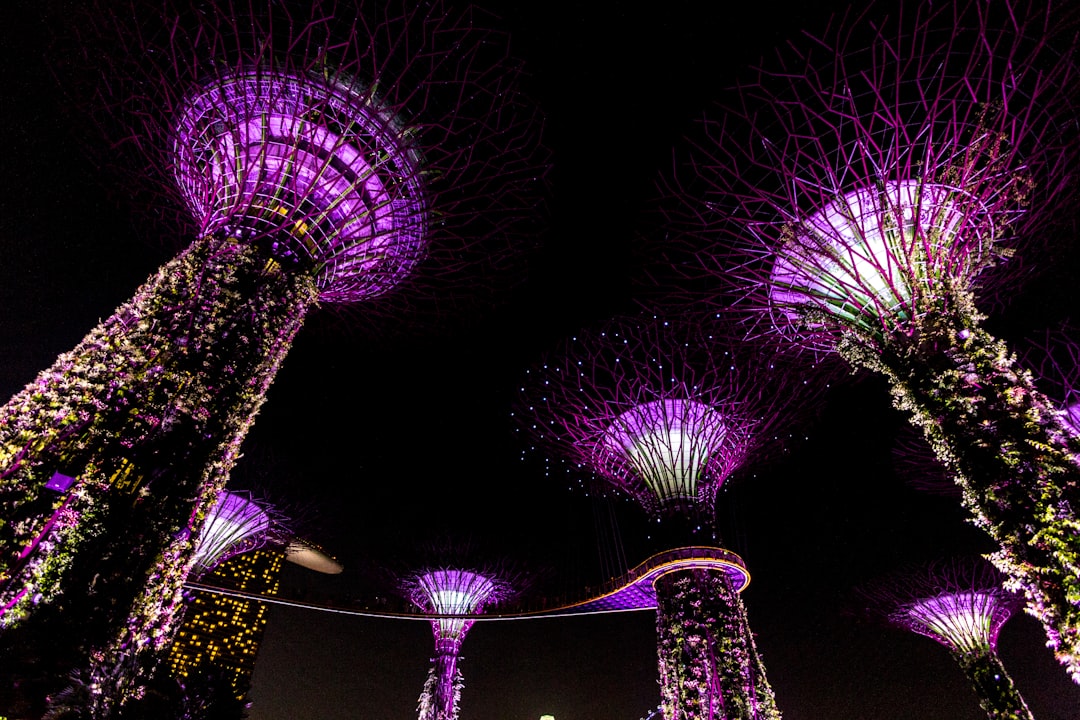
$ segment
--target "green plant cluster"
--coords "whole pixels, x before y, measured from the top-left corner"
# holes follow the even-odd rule
[[[228,238],[203,238],[163,267],[120,309],[22,391],[3,409],[0,436],[0,546],[9,549],[0,561],[0,605],[11,605],[3,617],[6,633],[69,638],[67,652],[39,668],[59,678],[78,666],[117,667],[121,657],[135,658],[140,673],[152,668],[170,640],[182,608],[181,589],[192,561],[195,538],[239,454],[239,448],[306,313],[318,296],[310,274],[285,271],[259,248]],[[136,685],[133,677],[113,683],[101,701],[106,704],[122,702]],[[57,470],[75,479],[68,492],[55,493],[44,486]]]
[[[657,579],[657,626],[661,695],[664,717],[673,720],[779,720],[781,716],[761,659],[756,649],[743,603],[723,573],[700,569],[686,569],[669,573]]]
[[[841,354],[855,367],[875,371],[888,378],[895,407],[910,416],[963,491],[963,500],[975,523],[996,541],[1000,549],[988,558],[1007,576],[1006,586],[1025,595],[1028,612],[1044,625],[1050,647],[1075,680],[1080,681],[1080,464],[1080,440],[1065,428],[1053,403],[1036,389],[1031,373],[1018,367],[1015,355],[982,327],[983,318],[968,291],[954,289],[928,301],[913,318],[907,332],[891,335],[879,350],[853,334],[840,343]]]

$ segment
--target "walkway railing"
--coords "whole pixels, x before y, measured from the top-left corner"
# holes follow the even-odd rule
[[[735,553],[721,548],[705,546],[693,546],[674,549],[655,554],[620,577],[611,579],[597,588],[585,588],[585,599],[574,601],[559,601],[532,603],[529,608],[510,612],[470,615],[439,615],[410,611],[399,612],[383,608],[357,608],[287,599],[277,596],[245,592],[198,582],[191,582],[186,585],[188,589],[281,605],[356,616],[427,620],[435,618],[462,618],[478,621],[507,620],[645,610],[656,608],[655,580],[667,574],[688,569],[707,569],[726,573],[733,587],[740,592],[749,584],[750,576],[742,559]]]

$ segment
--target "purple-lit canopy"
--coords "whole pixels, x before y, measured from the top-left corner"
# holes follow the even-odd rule
[[[596,464],[600,467],[619,467],[620,471],[640,479],[662,504],[686,502],[691,503],[696,500],[698,479],[706,473],[710,459],[723,450],[726,431],[724,417],[711,406],[694,400],[662,399],[637,405],[620,414],[604,432],[596,450]]]
[[[195,578],[210,571],[221,562],[232,556],[261,546],[268,538],[272,531],[273,519],[264,507],[250,498],[234,492],[222,491],[203,524],[196,546],[192,574]]]
[[[667,321],[641,318],[615,318],[598,331],[579,334],[529,372],[514,413],[521,432],[546,451],[572,462],[573,469],[594,473],[637,500],[651,514],[658,516],[709,514],[712,510],[719,487],[754,454],[781,439],[781,426],[795,421],[809,396],[824,389],[826,382],[816,385],[783,369],[783,363],[747,343],[729,342],[690,320]]]
[[[355,300],[384,293],[409,272],[423,254],[427,224],[427,203],[421,175],[423,158],[402,122],[383,106],[373,90],[341,78],[256,70],[219,77],[190,94],[176,122],[174,169],[183,194],[204,234],[222,233],[255,242],[264,235],[278,246],[273,255],[287,262],[317,265],[322,300]]]
[[[214,235],[259,245],[282,267],[297,267],[314,276],[321,303],[365,303],[357,319],[389,332],[378,319],[393,315],[397,333],[404,318],[448,321],[447,309],[517,282],[541,222],[549,151],[541,143],[542,121],[537,105],[519,91],[522,63],[509,55],[508,40],[478,8],[389,0],[316,0],[306,3],[250,3],[243,0],[209,0],[195,6],[184,0],[164,0],[153,8],[137,0],[123,0],[73,15],[71,32],[82,41],[62,67],[77,101],[103,120],[109,151],[99,159],[132,179],[133,204],[164,238]]]
[[[998,635],[1001,628],[1023,604],[1022,598],[1002,588],[1004,576],[988,563],[977,557],[964,557],[905,568],[860,589],[861,593],[873,602],[871,610],[893,625],[924,635],[957,652],[995,652]]]
[[[893,617],[895,622],[962,652],[972,651],[995,646],[1000,629],[1016,610],[1015,603],[1002,602],[1004,591],[989,589],[949,593],[915,600],[897,609]]]
[[[681,272],[708,278],[720,304],[735,298],[763,319],[763,331],[815,347],[830,348],[848,332],[876,344],[936,302],[951,302],[958,291],[1004,289],[1031,272],[1006,261],[1025,243],[1046,241],[1073,191],[1067,181],[1076,163],[1075,122],[1076,64],[1070,61],[1072,34],[1052,35],[1062,24],[1042,3],[964,1],[956,3],[877,3],[834,19],[825,35],[781,48],[767,59],[700,126],[667,188],[679,201],[668,206],[668,226],[684,231],[696,260],[679,265]],[[699,291],[684,280],[672,292]]]
[[[454,616],[480,613],[486,606],[495,604],[509,597],[514,590],[497,575],[462,569],[440,568],[420,571],[408,577],[403,583],[403,587],[410,601],[427,614]],[[431,622],[436,641],[436,649],[441,652],[447,651],[456,652],[474,621],[458,617],[436,617]]]
[[[796,240],[778,254],[769,278],[771,301],[787,322],[797,322],[803,310],[823,309],[858,325],[867,316],[879,317],[894,314],[906,320],[913,296],[928,277],[942,271],[969,281],[981,266],[980,242],[973,243],[974,252],[952,257],[949,248],[958,244],[957,231],[974,226],[974,234],[992,233],[992,215],[985,218],[963,202],[963,190],[942,185],[905,180],[859,188],[828,204],[792,228]],[[981,217],[979,222],[972,223],[971,214]]]

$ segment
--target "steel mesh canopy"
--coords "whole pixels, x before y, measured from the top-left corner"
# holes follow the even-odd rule
[[[1004,591],[995,589],[946,593],[916,600],[902,606],[893,614],[893,621],[961,652],[991,649],[995,646],[1000,629],[1014,612],[1014,605],[1003,601]]]
[[[228,557],[259,546],[264,542],[271,527],[272,520],[266,510],[256,502],[239,494],[228,491],[222,491],[203,524],[196,546],[192,574],[197,577],[208,572]]]
[[[448,569],[430,569],[416,573],[405,581],[404,586],[409,600],[427,614],[454,616],[469,615],[481,612],[485,606],[498,602],[510,594],[511,588],[496,577],[469,570]],[[438,650],[458,646],[474,621],[461,617],[436,617],[431,622]]]
[[[176,122],[174,170],[184,197],[205,234],[224,233],[256,241],[265,235],[275,259],[286,263],[316,264],[321,300],[340,301],[380,295],[401,280],[423,256],[427,218],[427,204],[421,179],[422,158],[399,121],[383,107],[370,89],[335,78],[255,70],[218,77],[190,95]]]
[[[895,314],[899,319],[908,320],[913,297],[926,285],[929,276],[942,273],[941,264],[951,266],[944,272],[971,280],[982,265],[981,242],[974,242],[974,252],[953,257],[948,248],[958,243],[957,232],[971,225],[966,216],[976,212],[961,189],[915,180],[901,180],[856,189],[831,202],[792,228],[797,238],[778,253],[769,278],[769,298],[786,322],[798,322],[801,309],[822,309],[850,324],[872,330],[878,318]],[[985,223],[974,223],[976,235],[992,227],[993,217],[988,215]]]
[[[636,405],[621,413],[605,431],[597,446],[597,465],[618,473],[632,473],[643,481],[662,504],[694,501],[698,496],[698,479],[704,477],[709,465],[723,448],[726,432],[723,416],[710,405],[692,400],[669,398]]]

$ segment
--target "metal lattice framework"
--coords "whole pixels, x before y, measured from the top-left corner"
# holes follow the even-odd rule
[[[1080,678],[1080,445],[1060,420],[1061,416],[1004,344],[985,330],[977,302],[1016,287],[1015,281],[1033,274],[1022,261],[1057,238],[1076,195],[1075,168],[1078,158],[1076,18],[1042,2],[966,0],[947,4],[921,2],[849,12],[820,36],[784,48],[736,90],[731,101],[701,124],[701,133],[669,188],[685,201],[669,218],[693,244],[698,268],[725,302],[743,310],[754,333],[796,347],[837,353],[852,366],[886,376],[896,407],[907,413],[959,485],[974,521],[1000,545],[993,561],[1028,599],[1027,611],[1042,621],[1050,646],[1077,683]]]
[[[509,54],[509,39],[477,8],[454,9],[439,1],[422,4],[326,0],[301,5],[214,0],[194,11],[187,2],[160,0],[160,8],[144,3],[96,8],[73,23],[72,32],[83,39],[76,52],[55,51],[58,74],[83,91],[75,101],[89,109],[112,144],[100,161],[128,181],[126,191],[153,213],[142,213],[146,225],[169,236],[180,226],[194,236],[232,236],[264,247],[280,263],[304,268],[315,276],[321,301],[331,304],[370,334],[402,332],[405,317],[427,328],[443,327],[464,309],[490,305],[500,291],[521,279],[526,251],[536,246],[550,153],[542,143],[540,110],[518,88],[523,65]],[[130,79],[101,84],[100,77]],[[346,307],[363,300],[363,311]]]
[[[166,218],[164,234],[192,242],[78,344],[0,410],[0,628],[18,628],[12,646],[48,646],[52,665],[20,662],[13,653],[0,653],[15,673],[46,673],[37,703],[87,658],[103,673],[117,664],[149,673],[177,625],[196,537],[239,455],[239,448],[308,311],[320,301],[349,302],[386,297],[391,288],[423,297],[453,286],[443,270],[461,282],[465,266],[490,270],[515,246],[521,221],[533,215],[546,159],[540,148],[538,114],[516,89],[522,65],[508,56],[507,38],[470,11],[452,13],[441,4],[315,2],[294,14],[284,3],[209,2],[199,4],[164,2],[100,3],[63,14],[82,43],[67,66],[59,48],[52,56],[66,89],[83,87],[107,136],[109,161],[128,160],[157,192],[132,194],[150,214]],[[111,713],[131,696],[135,675],[122,682],[99,682],[94,712]],[[65,640],[51,645],[37,638],[56,636]]]
[[[1027,366],[1032,368],[1038,388],[1054,401],[1065,429],[1074,434],[1080,434],[1080,343],[1078,329],[1070,319],[1046,330],[1041,336],[1029,340],[1021,349],[1022,359]]]
[[[387,292],[414,269],[424,253],[430,222],[423,160],[417,140],[406,133],[406,125],[367,88],[342,75],[327,77],[258,68],[231,70],[191,90],[175,122],[173,170],[191,213],[198,220],[201,234],[224,234],[273,244],[272,252],[279,261],[316,266],[321,301],[358,301]]]
[[[455,567],[429,567],[411,573],[401,580],[400,587],[411,602],[424,613],[440,616],[432,618],[431,625],[435,639],[435,655],[430,673],[419,701],[419,720],[456,720],[459,712],[460,692],[463,684],[458,663],[461,644],[475,621],[463,616],[475,615],[514,596],[519,591],[495,569],[466,569]]]
[[[931,638],[948,649],[970,680],[988,717],[998,720],[1032,720],[1032,715],[997,656],[997,641],[1000,630],[1022,605],[1024,600],[1001,587],[1002,576],[991,566],[978,558],[941,561],[900,571],[860,590],[872,603],[872,611],[893,625]]]
[[[258,548],[270,541],[279,540],[284,536],[277,520],[272,514],[274,510],[264,503],[254,500],[249,494],[222,490],[203,524],[194,551],[194,563],[191,573],[193,577],[202,576],[227,559],[237,554]]]
[[[1077,74],[1068,31],[1051,37],[1051,26],[1062,21],[1037,3],[969,1],[945,5],[907,2],[900,9],[876,7],[842,16],[823,36],[782,49],[738,89],[735,100],[704,121],[689,157],[668,188],[690,202],[672,213],[671,222],[697,235],[698,229],[723,237],[720,226],[736,238],[736,257],[714,242],[702,249],[699,264],[727,291],[762,314],[767,330],[814,347],[829,348],[852,333],[878,347],[937,301],[948,302],[957,292],[978,288],[984,295],[1032,272],[1013,256],[1026,245],[1046,239],[1061,207],[1074,196],[1070,170],[1078,154],[1073,131],[1076,106],[1070,92]]]
[[[793,424],[816,391],[815,386],[782,369],[783,362],[746,344],[731,343],[693,320],[619,317],[595,331],[581,332],[528,371],[515,411],[518,427],[536,449],[568,460],[578,475],[597,474],[609,485],[634,498],[652,517],[669,519],[684,516],[709,522],[720,486],[752,457],[761,458],[781,446],[785,427]]]
[[[705,534],[715,543],[715,504],[719,487],[752,458],[761,459],[782,446],[783,433],[822,387],[790,372],[778,358],[750,343],[731,343],[718,327],[682,316],[677,319],[618,317],[596,331],[580,333],[529,371],[514,413],[521,432],[542,452],[567,459],[578,475],[593,473],[635,500],[655,519],[671,524],[679,531],[666,541],[687,546]],[[727,567],[682,567],[655,579],[659,672],[665,718],[778,718],[774,697],[755,647],[739,592],[748,578],[741,560]]]

